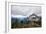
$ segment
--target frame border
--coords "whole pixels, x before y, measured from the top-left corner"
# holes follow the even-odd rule
[[[9,7],[9,3],[14,3],[25,4],[32,4],[41,5],[45,5],[41,3],[29,3],[17,2],[9,2],[5,1],[5,33],[9,32],[9,24],[9,20],[8,20],[8,24],[7,23],[7,2],[8,4],[8,9]],[[8,10],[8,19],[9,19],[9,8]],[[8,26],[8,28],[7,28],[7,24]],[[8,32],[7,30],[7,29],[8,29]]]

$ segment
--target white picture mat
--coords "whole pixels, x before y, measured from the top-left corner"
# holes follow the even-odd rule
[[[42,9],[42,27],[41,28],[22,28],[22,29],[20,28],[20,29],[11,29],[11,5],[17,5],[17,3],[16,4],[15,3],[9,3],[7,4],[7,32],[16,32],[16,31],[42,31],[45,30],[46,27],[45,26],[44,24],[46,24],[45,22],[44,13],[43,13],[44,12],[44,6],[40,5],[33,4],[33,5],[32,4],[27,4],[32,6],[42,6],[41,10]],[[23,4],[19,4],[19,5],[23,5]],[[10,17],[8,18],[8,17]],[[9,5],[8,4],[9,4]],[[8,6],[9,6],[9,7]],[[8,16],[9,15],[9,16]],[[8,21],[9,20],[9,21]],[[9,26],[9,27],[8,27]]]

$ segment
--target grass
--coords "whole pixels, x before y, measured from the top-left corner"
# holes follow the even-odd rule
[[[22,24],[18,23],[14,24],[16,23],[11,24],[11,28],[28,28],[37,27],[41,27],[41,23],[39,24],[38,25],[39,22],[40,21],[36,22],[32,22],[27,24]]]

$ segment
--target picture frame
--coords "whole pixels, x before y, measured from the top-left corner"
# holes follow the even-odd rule
[[[34,6],[40,6],[41,7],[41,11],[43,12],[44,11],[43,4],[41,3],[27,3],[15,2],[5,2],[5,18],[6,16],[5,23],[5,32],[10,32],[8,33],[13,32],[14,33],[16,31],[23,31],[24,29],[24,31],[28,30],[35,31],[43,31],[44,27],[43,23],[44,25],[43,21],[44,23],[43,19],[42,20],[42,27],[38,28],[39,27],[35,28],[24,28],[20,29],[22,28],[16,29],[11,29],[11,5],[23,5]],[[43,18],[43,14],[43,13],[42,14],[42,18]]]

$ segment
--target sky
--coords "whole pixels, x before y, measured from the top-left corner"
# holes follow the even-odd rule
[[[39,16],[41,16],[41,7],[39,6],[23,6],[19,5],[21,6],[17,5],[12,5],[11,8],[11,14],[14,15],[21,15],[28,16],[34,13]]]

